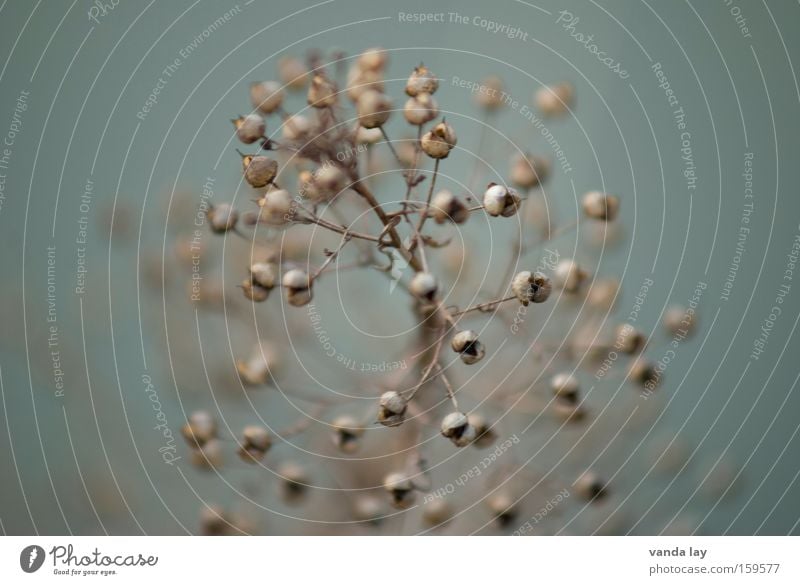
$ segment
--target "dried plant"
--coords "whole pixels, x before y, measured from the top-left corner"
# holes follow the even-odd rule
[[[256,310],[285,303],[285,311],[297,311],[334,292],[338,280],[357,270],[382,275],[406,294],[416,323],[407,335],[406,352],[385,360],[410,366],[373,375],[364,393],[374,398],[366,416],[345,394],[304,392],[297,394],[312,405],[308,415],[275,436],[256,419],[235,437],[241,462],[268,468],[287,504],[303,503],[316,491],[322,499],[342,498],[346,505],[326,506],[338,523],[334,532],[360,531],[379,525],[400,511],[421,503],[423,527],[442,529],[471,514],[471,530],[495,519],[498,528],[512,530],[526,520],[519,508],[533,497],[550,498],[564,486],[588,503],[605,500],[613,490],[592,470],[579,468],[572,477],[537,477],[527,453],[512,449],[534,421],[553,420],[558,433],[586,427],[593,416],[579,378],[596,370],[611,353],[629,358],[630,371],[616,374],[652,391],[661,375],[642,355],[648,339],[639,331],[624,323],[607,336],[604,326],[618,296],[619,282],[594,278],[588,265],[557,255],[541,259],[545,246],[585,224],[606,239],[620,217],[620,197],[597,191],[586,192],[580,204],[584,220],[557,226],[542,221],[542,189],[552,171],[548,157],[520,152],[510,158],[507,181],[497,176],[474,197],[468,184],[461,195],[437,186],[449,161],[462,155],[456,123],[441,115],[436,96],[440,80],[422,63],[409,74],[404,97],[387,95],[388,54],[376,47],[348,61],[341,55],[324,66],[321,52],[312,52],[307,62],[287,57],[279,63],[279,79],[251,85],[252,111],[233,120],[237,138],[249,148],[241,157],[243,179],[256,193],[253,207],[237,210],[225,203],[206,208],[210,230],[243,238],[251,254],[236,256],[241,292]],[[452,233],[468,229],[479,214],[484,218],[474,229],[485,243],[487,223],[503,233],[516,233],[506,249],[502,277],[480,282],[464,274],[474,251],[459,247]],[[457,497],[449,497],[452,477],[438,472],[453,455],[453,447],[487,450],[471,458],[492,464],[480,480],[483,508],[460,510]],[[196,465],[222,471],[226,437],[209,411],[193,412],[183,430]],[[261,330],[254,350],[236,361],[240,383],[248,389],[281,380],[279,350]],[[538,90],[534,98],[543,116],[563,116],[572,107],[574,88],[565,83]],[[563,338],[542,337],[532,314],[556,298],[562,302],[557,315],[568,323]],[[246,531],[247,522],[227,511],[203,512],[203,531],[212,534]],[[385,288],[375,287],[360,292],[358,303],[379,305],[388,318],[398,312],[398,297]],[[270,447],[303,435],[310,435],[307,462],[295,454],[270,462]],[[490,77],[476,103],[487,121],[503,103],[496,98],[503,81]],[[684,309],[673,308],[664,319],[671,332],[694,325]],[[284,110],[284,94],[305,91],[307,107],[294,115]],[[412,136],[392,139],[386,126],[389,120],[403,116]],[[508,363],[498,352],[504,347],[519,347],[526,365]],[[493,344],[484,319],[501,323],[505,339]],[[317,490],[323,473],[335,478],[336,489]],[[369,338],[354,338],[341,344],[370,343]],[[381,168],[380,153],[391,154],[391,160]],[[442,435],[441,442],[428,440],[435,429]],[[452,299],[475,299],[463,307]],[[312,452],[325,455],[320,465]],[[313,438],[325,435],[324,445]]]

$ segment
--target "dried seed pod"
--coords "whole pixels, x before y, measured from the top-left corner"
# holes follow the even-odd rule
[[[246,426],[243,430],[238,453],[241,459],[249,463],[253,463],[261,460],[270,448],[272,443],[268,430],[260,426]]]
[[[565,259],[558,263],[555,270],[555,281],[557,285],[567,293],[577,293],[590,275],[585,270],[573,260],[569,259]]]
[[[470,365],[474,364],[481,360],[485,355],[485,350],[482,343],[478,339],[477,333],[471,330],[463,330],[454,335],[451,341],[451,347],[455,352],[460,354],[461,359],[465,364]]]
[[[454,514],[452,507],[445,499],[434,499],[424,504],[422,512],[422,519],[424,524],[429,527],[436,527],[441,526],[450,521]]]
[[[347,416],[340,416],[333,423],[334,432],[332,436],[333,442],[342,452],[350,454],[358,450],[364,430],[358,422],[353,417]]]
[[[287,300],[291,305],[299,307],[308,304],[312,299],[312,285],[307,273],[300,269],[292,269],[285,273],[282,280],[282,285],[286,290]]]
[[[574,90],[572,85],[566,82],[563,82],[541,88],[535,93],[535,103],[539,110],[546,116],[551,116],[564,115],[570,110],[573,105],[574,97]]]
[[[469,212],[467,207],[461,200],[456,197],[448,190],[441,190],[432,197],[429,213],[439,225],[449,221],[458,224],[464,223],[469,218]]]
[[[551,294],[552,286],[550,279],[540,272],[521,271],[513,278],[511,286],[513,292],[522,305],[527,306],[530,302],[537,303],[541,303],[547,300]]]
[[[642,386],[646,389],[651,390],[655,388],[659,383],[661,378],[661,374],[652,363],[643,358],[638,358],[630,365],[628,372],[629,378],[635,383]]]
[[[607,487],[604,481],[600,479],[598,475],[592,471],[586,471],[575,482],[574,487],[579,496],[590,501],[597,501],[603,499],[607,494]]]
[[[413,97],[409,98],[405,103],[404,110],[404,117],[410,124],[414,125],[421,126],[433,120],[438,116],[439,110],[436,100],[429,93],[420,93]]]
[[[357,60],[357,66],[363,70],[374,71],[384,70],[388,63],[388,54],[382,47],[374,47],[366,50],[360,54]]]
[[[236,361],[236,366],[241,382],[247,386],[257,386],[265,384],[274,376],[280,365],[278,354],[276,353],[275,348],[267,344],[260,344],[255,347],[251,355],[246,361],[240,359]]]
[[[477,436],[475,428],[470,425],[468,418],[465,414],[458,412],[454,412],[445,416],[441,424],[441,434],[452,441],[458,447],[464,447],[470,444]]]
[[[307,101],[309,105],[315,108],[326,108],[334,106],[338,102],[337,88],[335,83],[322,74],[318,73],[312,77],[311,84],[308,91]]]
[[[414,275],[409,285],[409,288],[412,294],[421,299],[424,299],[429,301],[433,300],[436,295],[438,288],[437,280],[433,274],[425,272],[419,272]]]
[[[295,114],[286,119],[282,127],[282,134],[283,138],[289,141],[305,141],[309,138],[313,128],[313,124],[306,116]]]
[[[376,525],[380,524],[384,515],[384,508],[383,501],[375,497],[368,495],[359,495],[354,502],[354,516],[356,520]]]
[[[280,84],[274,81],[267,81],[250,84],[250,95],[252,106],[265,114],[270,114],[280,108],[284,96]]]
[[[190,461],[193,466],[199,469],[208,470],[219,469],[223,463],[223,455],[221,442],[217,439],[211,439],[200,447],[193,449],[190,456]]]
[[[343,170],[333,164],[324,164],[312,174],[301,177],[302,186],[301,193],[304,197],[316,202],[327,202],[332,200],[342,192],[350,182]]]
[[[378,414],[378,422],[383,425],[389,427],[399,426],[403,422],[407,408],[407,401],[398,392],[392,391],[386,391],[380,398]]]
[[[249,267],[250,279],[252,283],[269,290],[275,287],[279,281],[279,267],[276,263],[270,262],[255,262]]]
[[[382,140],[383,136],[380,128],[365,128],[361,125],[357,125],[355,139],[357,144],[375,144]]]
[[[610,278],[599,280],[595,280],[587,297],[587,301],[593,308],[604,311],[610,311],[614,306],[619,290],[619,283],[616,279]]]
[[[206,213],[209,220],[209,225],[213,233],[224,233],[236,227],[239,217],[238,212],[229,204],[223,203],[218,205],[209,207]]]
[[[504,95],[504,85],[502,79],[496,76],[490,76],[483,79],[479,87],[479,91],[475,95],[475,100],[478,106],[490,111],[496,110],[503,106],[504,102],[503,93]]]
[[[469,424],[475,429],[475,438],[472,443],[473,446],[479,449],[487,448],[493,444],[497,439],[497,435],[484,416],[478,413],[472,413],[468,415]]]
[[[516,214],[521,203],[521,198],[515,190],[495,183],[489,183],[483,197],[483,205],[487,213],[494,217],[500,216],[509,217]]]
[[[486,504],[490,512],[502,529],[511,525],[517,519],[518,515],[517,505],[512,497],[508,492],[502,491],[496,491],[486,498]]]
[[[181,433],[189,445],[194,448],[201,447],[211,440],[216,438],[217,434],[217,425],[215,420],[209,412],[201,410],[191,413],[186,422],[181,429]]]
[[[245,144],[251,144],[264,137],[266,130],[266,125],[263,118],[259,115],[255,114],[247,114],[249,115],[239,117],[233,121],[237,134],[238,139]]]
[[[267,300],[269,294],[269,290],[252,281],[251,279],[246,279],[242,281],[241,288],[245,297],[246,298],[254,302],[263,302]]]
[[[285,462],[275,471],[280,478],[280,494],[282,498],[287,504],[294,505],[301,503],[308,494],[309,482],[308,476],[304,468],[297,464],[292,462]]]
[[[383,75],[380,71],[365,70],[360,68],[355,64],[348,73],[346,90],[348,96],[353,102],[357,102],[365,92],[375,90],[373,91],[383,92],[385,87]]]
[[[443,121],[438,124],[430,131],[424,134],[421,139],[420,146],[425,153],[432,158],[437,159],[441,159],[446,158],[457,143],[457,138],[453,129],[450,125]]]
[[[682,306],[672,306],[667,309],[662,320],[662,324],[668,333],[673,336],[687,336],[692,334],[695,328],[696,322],[696,314],[693,309],[688,309]]]
[[[551,379],[550,383],[553,394],[560,398],[568,401],[573,404],[577,402],[580,389],[580,384],[576,377],[571,374],[566,372],[555,374]]]
[[[290,90],[299,90],[304,88],[308,79],[308,69],[301,59],[291,56],[287,56],[281,58],[278,62],[277,68],[279,77],[282,83],[287,86]]]
[[[413,70],[406,84],[405,90],[408,95],[414,97],[421,93],[432,94],[438,89],[439,82],[435,75],[425,65],[421,64]]]
[[[371,89],[362,93],[356,104],[356,111],[360,125],[366,128],[379,128],[388,121],[392,111],[392,100],[382,93],[375,90]]]
[[[260,219],[266,223],[275,226],[279,226],[284,225],[293,219],[294,201],[289,192],[283,189],[268,189],[258,201],[258,204],[261,209]]]
[[[606,194],[599,191],[590,191],[585,194],[582,199],[582,209],[588,218],[606,221],[611,221],[615,219],[618,213],[620,207],[620,203],[619,199],[616,195]]]
[[[232,526],[227,514],[221,507],[215,505],[211,505],[202,509],[200,516],[200,534],[206,536],[221,536],[230,534]]]
[[[512,161],[510,171],[510,178],[512,183],[522,189],[528,189],[533,188],[543,183],[549,176],[551,172],[551,164],[549,160],[543,157],[528,155],[517,155]]]
[[[398,509],[404,509],[410,507],[413,503],[415,496],[414,485],[404,472],[392,472],[385,477],[383,484],[384,488],[389,495],[392,506]]]
[[[250,156],[252,155],[246,155],[242,157],[243,169],[245,179],[253,188],[261,188],[266,186],[272,182],[276,176],[278,171],[278,163],[274,160],[262,155]]]
[[[615,328],[615,341],[614,346],[619,351],[630,355],[638,353],[642,351],[646,343],[646,336],[628,323],[622,323]]]

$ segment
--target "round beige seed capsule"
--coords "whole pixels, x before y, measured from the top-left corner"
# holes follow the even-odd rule
[[[304,88],[308,80],[308,69],[301,59],[291,56],[287,56],[281,58],[278,62],[277,68],[279,77],[282,83],[287,86],[290,90],[299,90]]]
[[[535,103],[539,110],[546,116],[557,116],[566,114],[572,107],[574,100],[574,90],[572,85],[566,82],[563,82],[541,88],[535,93]]]
[[[346,91],[348,96],[353,102],[357,102],[364,93],[371,90],[383,92],[385,88],[384,79],[382,72],[361,69],[355,64],[348,72]]]
[[[300,269],[292,269],[285,273],[282,280],[282,285],[286,290],[287,300],[291,305],[299,307],[308,304],[312,299],[312,293],[311,282],[307,273]]]
[[[237,134],[238,139],[245,144],[251,144],[264,137],[266,130],[266,125],[263,118],[259,115],[255,114],[248,114],[248,115],[240,117],[233,121]]]
[[[522,305],[527,306],[530,302],[537,303],[542,303],[548,299],[552,290],[552,285],[549,278],[541,272],[521,271],[513,278],[511,286],[513,292]]]
[[[181,430],[182,434],[187,442],[192,447],[201,447],[209,441],[216,438],[217,434],[217,425],[215,420],[209,412],[202,410],[191,413]]]
[[[479,88],[475,96],[475,100],[478,106],[490,111],[496,110],[502,107],[504,103],[504,85],[502,79],[496,76],[490,76],[483,79],[478,87]]]
[[[630,365],[628,372],[629,378],[635,383],[649,390],[653,389],[660,383],[661,375],[652,363],[643,358],[638,358]]]
[[[392,102],[386,95],[376,90],[371,89],[361,94],[356,104],[356,110],[359,122],[364,127],[369,129],[382,127],[388,120],[391,114]]]
[[[327,108],[335,105],[338,100],[336,83],[321,74],[315,74],[312,78],[307,97],[307,101],[309,105],[315,108]]]
[[[403,422],[407,408],[407,401],[398,392],[392,391],[386,391],[380,398],[378,416],[378,422],[383,425],[389,427],[399,426]]]
[[[597,501],[603,499],[607,494],[607,487],[604,481],[601,480],[597,474],[592,471],[586,471],[575,482],[574,487],[579,496],[590,501]]]
[[[407,82],[405,90],[408,95],[413,97],[422,93],[433,94],[438,89],[439,83],[435,75],[425,65],[421,64],[413,70]]]
[[[615,219],[619,211],[620,205],[619,198],[615,195],[606,194],[599,191],[590,191],[583,196],[582,203],[582,208],[587,217],[594,219],[605,221],[611,221]]]
[[[579,265],[574,260],[566,259],[558,263],[555,270],[555,283],[567,293],[577,293],[590,275]]]
[[[410,292],[418,298],[428,300],[433,300],[438,290],[438,284],[436,278],[433,274],[426,272],[418,272],[413,277],[409,285]]]
[[[241,288],[245,297],[246,298],[254,302],[263,302],[267,300],[269,293],[269,289],[263,287],[249,279],[242,280]]]
[[[436,101],[429,93],[420,93],[413,97],[409,98],[406,102],[404,108],[404,117],[410,124],[421,126],[435,119],[438,115],[439,109]]]
[[[206,213],[209,220],[210,229],[215,233],[224,233],[236,227],[239,217],[238,213],[230,204],[223,203],[218,205],[209,207]]]
[[[267,81],[250,84],[250,95],[252,106],[265,114],[270,114],[280,108],[283,101],[283,92],[280,84],[274,81]]]
[[[518,514],[517,505],[509,492],[501,491],[495,491],[485,500],[488,509],[499,525],[503,528],[507,527],[513,523],[517,518]]]
[[[433,217],[437,224],[442,224],[448,221],[458,224],[464,223],[469,218],[469,212],[465,204],[448,190],[441,190],[433,196],[431,203],[431,207],[429,211],[430,216]]]
[[[552,376],[550,384],[554,395],[570,400],[575,400],[579,394],[580,388],[580,384],[576,377],[571,374],[566,372],[562,372]]]
[[[374,47],[366,50],[360,54],[357,60],[357,65],[362,69],[376,71],[382,70],[388,65],[388,54],[382,47]]]
[[[285,462],[275,471],[281,480],[280,485],[280,494],[283,500],[287,503],[293,505],[300,504],[307,495],[309,486],[309,478],[304,468],[297,464],[292,462]]]
[[[360,446],[360,441],[364,430],[354,418],[349,416],[341,416],[336,419],[333,424],[334,431],[332,438],[333,442],[342,452],[350,454],[356,452]]]
[[[622,323],[615,328],[615,341],[614,346],[619,351],[630,355],[638,353],[642,351],[646,343],[646,336],[628,323]]]
[[[266,289],[271,289],[275,287],[279,281],[279,269],[278,265],[272,262],[254,262],[249,269],[250,277],[252,282]]]
[[[415,493],[413,484],[406,474],[401,472],[391,472],[384,479],[383,487],[389,495],[392,506],[398,509],[404,509],[409,507],[413,504]]]
[[[663,317],[662,323],[667,333],[674,336],[678,335],[687,336],[692,334],[695,328],[696,322],[696,313],[691,309],[681,306],[674,305],[668,308]]]
[[[551,170],[551,164],[549,160],[543,157],[528,155],[518,155],[512,160],[510,171],[510,178],[512,183],[522,189],[530,189],[542,184],[549,177]]]
[[[468,415],[469,424],[475,429],[475,438],[472,442],[473,446],[479,449],[483,449],[491,446],[496,441],[497,436],[494,430],[484,416],[478,413],[472,413]]]
[[[460,354],[461,361],[468,365],[474,364],[481,360],[485,355],[485,350],[482,343],[478,339],[477,332],[470,330],[463,330],[454,335],[451,341],[451,347],[455,352]]]
[[[445,499],[434,499],[423,505],[422,518],[424,524],[429,527],[437,527],[446,524],[453,516],[454,512],[451,505]]]
[[[494,217],[501,216],[506,217],[510,217],[516,214],[521,203],[521,198],[515,190],[495,183],[490,183],[483,195],[483,204],[484,208],[488,214]]]
[[[476,433],[475,428],[470,425],[468,418],[465,414],[458,412],[454,412],[445,416],[441,424],[441,434],[452,441],[458,447],[464,447],[470,444],[476,437]]]
[[[452,126],[444,122],[440,122],[430,131],[424,134],[420,142],[422,150],[430,157],[436,159],[441,159],[446,158],[457,143],[457,138]]]
[[[242,158],[245,179],[253,188],[261,188],[266,186],[272,182],[276,176],[278,171],[278,165],[276,161],[265,156],[260,155],[254,156],[247,155]]]
[[[249,463],[254,463],[261,460],[270,448],[272,443],[268,430],[260,426],[247,426],[243,429],[239,449],[239,455],[241,459]]]

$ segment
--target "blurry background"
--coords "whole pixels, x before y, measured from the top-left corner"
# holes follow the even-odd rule
[[[800,40],[790,27],[800,15],[796,2],[482,2],[298,1],[105,3],[7,0],[0,7],[0,131],[5,141],[0,164],[1,314],[0,522],[4,533],[196,533],[201,508],[213,501],[250,518],[257,533],[339,533],[336,492],[343,480],[325,471],[326,430],[313,430],[311,439],[276,445],[263,469],[245,466],[231,452],[222,475],[194,470],[178,432],[187,412],[202,407],[218,412],[235,434],[257,411],[272,426],[285,427],[304,414],[272,387],[244,395],[233,373],[233,359],[248,353],[259,336],[276,340],[285,355],[288,386],[313,390],[315,379],[361,398],[360,410],[374,407],[373,374],[347,372],[324,356],[302,308],[292,313],[275,298],[262,307],[258,331],[237,287],[246,267],[247,244],[202,231],[204,286],[224,288],[226,310],[198,308],[186,291],[191,272],[179,255],[192,231],[204,184],[212,186],[213,200],[247,208],[254,194],[241,186],[241,166],[229,119],[249,111],[248,83],[275,77],[277,59],[317,48],[350,56],[376,44],[391,51],[387,91],[401,104],[404,79],[421,60],[442,78],[437,98],[465,149],[445,161],[442,187],[470,183],[482,125],[470,93],[456,82],[498,75],[518,104],[499,111],[485,140],[492,169],[480,168],[483,183],[504,174],[516,148],[554,157],[552,146],[524,114],[536,89],[566,79],[576,87],[575,115],[545,123],[569,160],[569,173],[556,165],[543,194],[557,226],[575,217],[577,195],[594,188],[621,195],[620,241],[614,246],[593,244],[586,230],[559,240],[559,253],[586,261],[600,277],[617,277],[623,285],[613,322],[625,320],[647,278],[652,280],[636,324],[653,338],[646,353],[654,362],[666,355],[671,339],[658,325],[666,306],[688,304],[700,285],[698,331],[671,355],[658,396],[645,400],[617,378],[597,382],[592,364],[580,371],[599,421],[589,438],[576,429],[542,449],[558,424],[531,428],[503,465],[561,471],[570,481],[590,464],[612,479],[613,501],[595,508],[571,500],[542,532],[797,534],[800,508],[796,325],[800,303],[793,247],[800,232],[797,62]],[[391,335],[411,324],[405,305],[392,306],[386,281],[378,277],[317,291],[317,306],[342,355],[373,363],[406,347],[401,338],[372,343],[362,334]],[[462,230],[475,255],[468,264],[494,289],[493,273],[517,224],[479,219]],[[270,459],[297,458],[318,474],[306,508],[287,507],[276,496]],[[515,384],[536,374],[534,366],[501,356],[486,385],[511,370]],[[449,484],[476,463],[449,461],[433,477],[434,488]],[[453,531],[497,533],[478,509]],[[421,528],[415,510],[383,527],[385,532],[414,533]],[[164,464],[163,421],[174,436],[180,461]],[[443,13],[445,22],[405,23],[398,13]],[[403,183],[383,177],[375,190],[387,199],[399,197]],[[475,482],[459,492],[458,508],[472,506],[483,489]],[[500,438],[520,433],[532,416],[517,414]],[[626,72],[619,76],[586,47],[594,44]],[[520,28],[515,38],[490,30],[489,21]],[[410,136],[398,115],[388,128],[392,136]],[[680,105],[669,105],[658,64]],[[301,93],[286,101],[292,111],[305,106]],[[157,420],[151,397],[155,391],[164,416]],[[158,101],[145,113],[146,100],[158,86]],[[555,322],[548,337],[556,340],[565,324]],[[523,512],[520,522],[536,513],[536,504]],[[579,324],[581,308],[567,313]],[[385,287],[362,297],[364,287]],[[498,327],[494,347],[507,329]]]

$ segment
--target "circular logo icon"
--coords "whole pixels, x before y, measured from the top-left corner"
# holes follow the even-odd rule
[[[37,545],[29,545],[23,549],[20,555],[20,565],[23,571],[27,573],[32,573],[38,570],[43,565],[45,558],[45,552],[43,548]]]

